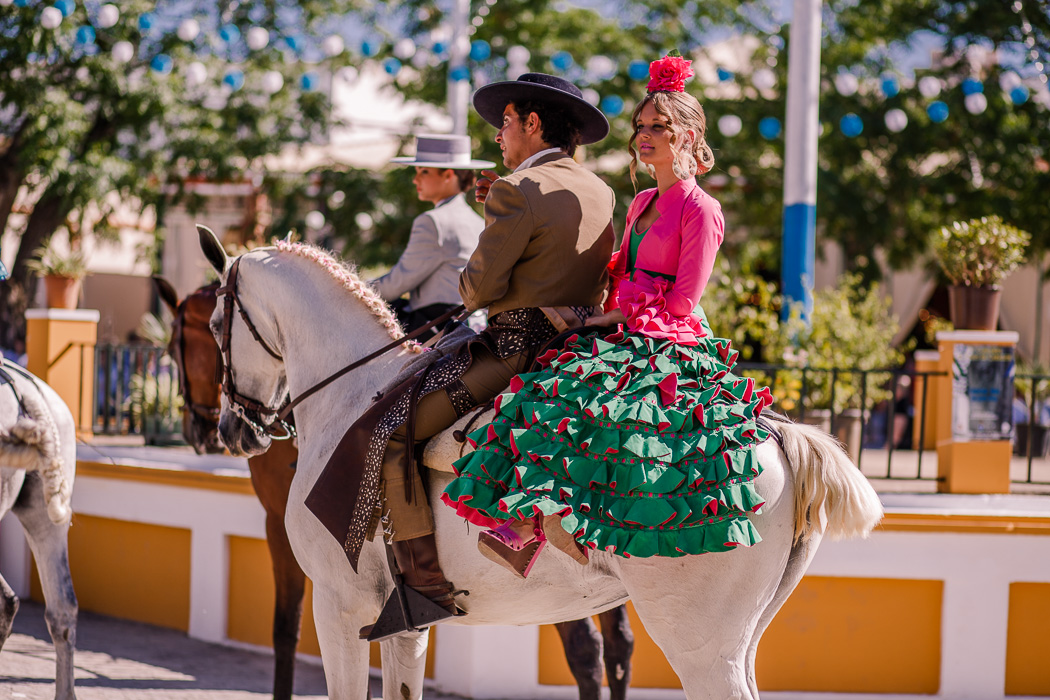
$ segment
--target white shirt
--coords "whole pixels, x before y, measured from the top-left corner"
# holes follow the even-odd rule
[[[516,172],[532,166],[536,161],[546,155],[554,153],[563,153],[564,151],[559,148],[550,148],[539,151],[525,160],[513,171]]]

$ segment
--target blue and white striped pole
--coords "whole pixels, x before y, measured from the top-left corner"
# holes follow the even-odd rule
[[[794,0],[790,32],[785,137],[784,192],[784,211],[782,245],[782,290],[786,301],[783,313],[786,319],[793,305],[802,303],[804,319],[812,314],[815,252],[815,218],[818,146],[821,24],[821,0]]]

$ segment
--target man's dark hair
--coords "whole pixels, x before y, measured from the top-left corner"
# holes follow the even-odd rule
[[[560,148],[570,156],[574,156],[581,139],[579,126],[573,114],[568,110],[558,105],[536,100],[513,101],[513,106],[520,119],[524,122],[530,113],[537,113],[541,123],[541,136],[551,147]]]

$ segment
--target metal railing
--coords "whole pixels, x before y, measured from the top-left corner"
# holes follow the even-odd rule
[[[181,412],[182,400],[179,393],[177,367],[164,348],[143,344],[131,345],[99,344],[95,349],[92,429],[95,434],[114,436],[141,436],[147,444],[184,444],[181,434],[182,419]]]

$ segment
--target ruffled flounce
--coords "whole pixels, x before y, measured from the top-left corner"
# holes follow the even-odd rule
[[[667,308],[666,293],[672,288],[673,283],[664,278],[651,276],[637,270],[633,279],[626,278],[620,281],[617,290],[619,306],[626,319],[628,329],[654,338],[670,339],[681,345],[697,345],[700,339],[710,335],[703,327],[701,319],[693,314],[682,316],[672,314]]]
[[[539,358],[544,370],[516,377],[509,392],[497,398],[497,419],[468,435],[476,450],[454,463],[459,477],[448,486],[442,499],[470,521],[489,528],[509,519],[556,513],[563,516],[562,525],[584,545],[626,556],[676,556],[721,551],[756,543],[760,539],[746,514],[759,511],[763,501],[752,484],[760,469],[752,447],[769,436],[755,424],[762,409],[772,401],[768,391],[730,373],[736,355],[725,341],[706,336],[690,347],[666,340],[625,333],[621,330],[608,336],[572,336],[561,351],[553,351]]]

